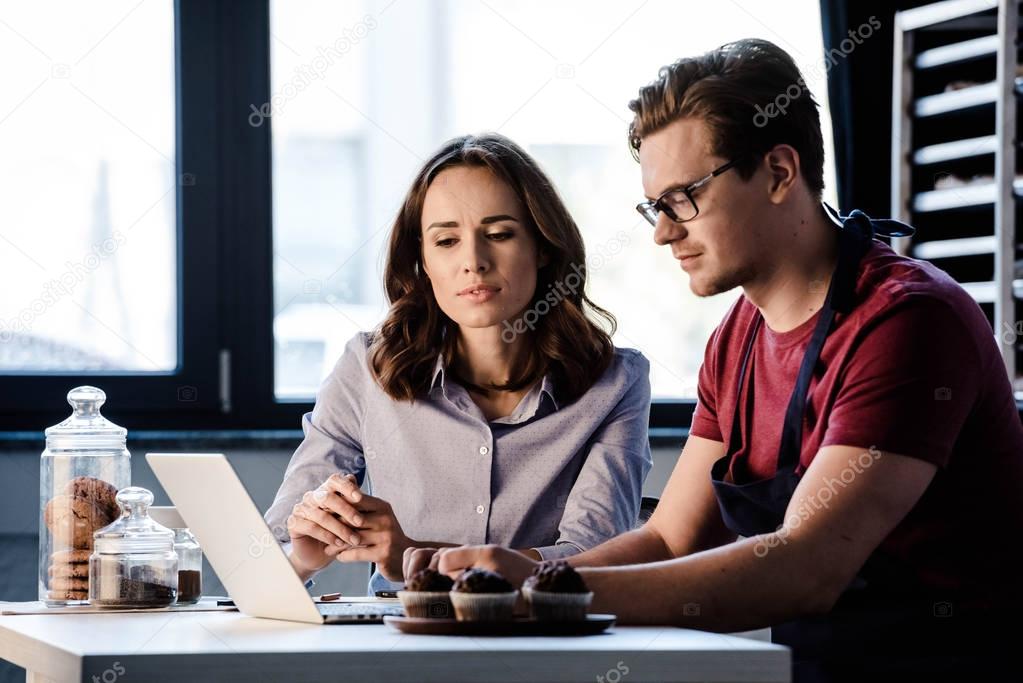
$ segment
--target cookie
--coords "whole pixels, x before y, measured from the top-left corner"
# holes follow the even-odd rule
[[[49,587],[51,591],[81,591],[88,592],[89,584],[88,578],[60,577],[51,578]]]
[[[107,524],[117,518],[120,514],[120,509],[116,501],[117,488],[105,481],[91,476],[79,476],[68,481],[64,488],[65,494],[88,499],[99,505],[106,513],[108,519]]]
[[[88,562],[91,554],[90,550],[73,549],[54,552],[51,556],[53,564],[68,563],[77,563]]]
[[[82,578],[87,579],[89,574],[89,563],[57,563],[52,565],[48,569],[48,573],[51,579],[55,577]]]
[[[108,524],[106,512],[93,502],[88,499],[59,494],[48,502],[44,510],[44,522],[50,530],[55,545],[68,546],[77,549],[91,549],[95,530]]]
[[[47,599],[54,600],[88,600],[88,591],[74,590],[51,590],[47,592]]]

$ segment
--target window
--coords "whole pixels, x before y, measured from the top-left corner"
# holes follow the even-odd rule
[[[218,101],[215,20],[222,5],[194,0],[154,0],[147,2],[8,4],[0,11],[0,69],[5,85],[0,95],[0,367],[0,430],[33,433],[68,416],[65,394],[74,386],[93,383],[108,392],[104,412],[131,429],[220,426],[229,416],[229,354],[222,353],[221,311],[234,309],[221,300],[222,245],[232,196],[218,179],[218,155],[232,152],[216,145]]]
[[[386,312],[381,279],[386,233],[416,169],[446,138],[493,129],[524,145],[549,172],[582,230],[587,243],[592,298],[619,318],[616,345],[637,347],[650,359],[653,394],[662,399],[692,399],[706,340],[739,292],[701,300],[694,296],[669,252],[653,245],[651,228],[632,209],[642,195],[638,167],[629,154],[624,134],[630,119],[626,104],[667,63],[741,37],[760,35],[776,41],[794,55],[822,107],[825,143],[831,143],[818,2],[803,0],[755,13],[736,3],[654,2],[507,2],[337,3],[326,0],[299,3],[271,1],[271,47],[274,207],[275,395],[280,399],[311,399],[348,340],[358,330],[372,328]],[[825,183],[833,203],[834,175],[830,165]]]
[[[0,249],[4,266],[0,271],[0,371],[40,372],[172,371],[178,364],[177,313],[173,3],[166,2],[26,3],[8,6],[0,23],[0,70],[6,87],[0,90],[0,226]]]

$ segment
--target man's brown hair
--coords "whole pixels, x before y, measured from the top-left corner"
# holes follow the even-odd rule
[[[660,69],[657,80],[640,89],[638,97],[628,104],[635,115],[629,129],[629,143],[637,161],[642,139],[679,119],[694,117],[704,121],[711,133],[712,153],[727,160],[738,159],[736,170],[745,181],[752,176],[763,155],[779,144],[788,144],[798,152],[802,174],[812,192],[819,198],[822,193],[824,153],[818,106],[791,56],[772,42],[759,39],[741,39],[698,56],[684,58]]]

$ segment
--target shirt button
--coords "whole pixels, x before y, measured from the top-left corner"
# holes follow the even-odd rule
[[[487,455],[489,452],[489,448],[486,446],[480,446],[479,451],[480,455]]]
[[[478,505],[476,508],[476,512],[479,514],[483,514],[485,509],[483,505]]]

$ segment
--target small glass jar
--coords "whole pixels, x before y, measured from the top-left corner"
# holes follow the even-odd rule
[[[196,602],[200,599],[202,591],[202,552],[196,539],[188,528],[174,528],[174,549],[178,557],[178,587],[177,604],[191,604]]]
[[[107,397],[100,388],[79,385],[67,394],[67,400],[73,409],[72,415],[59,424],[45,429],[46,447],[40,459],[40,487],[38,599],[48,606],[86,604],[88,595],[89,575],[89,558],[93,548],[93,533],[118,517],[119,509],[115,498],[118,490],[130,485],[130,455],[125,446],[127,430],[109,421],[99,413]]]
[[[96,606],[117,608],[158,607],[175,603],[178,589],[178,559],[174,547],[174,532],[154,521],[147,513],[153,501],[152,492],[140,487],[128,487],[118,492],[116,499],[122,511],[121,517],[109,525],[95,532],[94,551],[89,560],[89,602]]]

